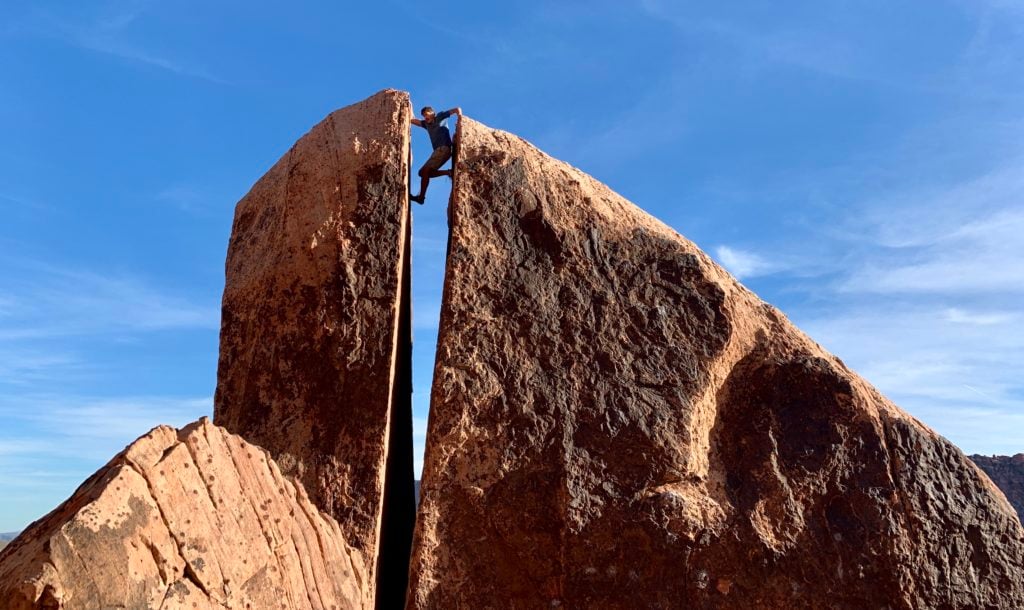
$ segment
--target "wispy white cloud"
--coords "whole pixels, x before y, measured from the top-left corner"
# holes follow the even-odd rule
[[[49,263],[0,259],[0,273],[6,278],[0,289],[0,386],[6,386],[9,391],[26,391],[58,380],[66,384],[88,378],[98,371],[96,359],[80,353],[84,341],[95,348],[96,342],[135,340],[147,333],[172,330],[215,330],[219,324],[218,307],[213,303],[201,303],[154,286],[141,278],[119,273],[102,273],[91,270],[60,267]]]
[[[869,204],[863,220],[857,221],[868,241],[860,267],[853,270],[842,284],[842,290],[854,292],[967,294],[990,293],[1012,294],[1024,291],[1024,215],[1024,163],[1015,160],[996,170],[954,186],[941,196],[912,191],[896,195],[881,205]]]
[[[28,387],[60,379],[66,381],[78,379],[89,374],[92,366],[79,356],[63,348],[28,347],[8,344],[0,348],[0,384],[14,387]]]
[[[1019,317],[1018,314],[1010,312],[975,312],[967,311],[957,308],[950,308],[945,311],[945,319],[950,322],[961,324],[978,325],[986,326],[1006,324],[1013,321]]]
[[[757,253],[723,245],[715,248],[716,259],[731,273],[739,279],[742,279],[766,275],[779,271],[780,267]]]
[[[849,364],[894,401],[971,453],[1017,453],[1024,449],[1024,336],[1019,324],[1024,317],[1024,239],[1024,157],[1020,148],[1021,123],[1010,121],[1004,133],[992,135],[991,147],[1002,152],[993,160],[984,150],[972,158],[974,170],[946,176],[922,159],[894,162],[892,169],[905,174],[903,183],[853,199],[838,218],[829,219],[839,230],[814,232],[792,242],[790,249],[766,255],[756,249],[716,251],[720,261],[743,278],[766,274],[776,258],[791,263],[774,270],[773,286],[790,294],[789,314],[807,333]],[[813,261],[828,268],[828,281],[803,282],[801,264],[808,250],[833,253],[829,261]],[[953,135],[939,134],[948,143]]]
[[[0,493],[5,501],[0,530],[18,530],[72,494],[78,485],[131,442],[157,425],[164,424],[180,427],[212,411],[212,399],[208,397],[98,397],[44,394],[9,395],[0,396],[0,421],[5,422],[0,434]]]
[[[685,35],[718,41],[734,50],[738,64],[732,68],[738,77],[767,68],[781,67],[794,68],[815,75],[858,82],[895,91],[917,90],[959,98],[1000,100],[1019,99],[1024,92],[1024,81],[1019,76],[1021,72],[1019,41],[1024,30],[1024,11],[1015,0],[964,1],[936,8],[946,14],[957,13],[976,29],[968,41],[947,39],[942,50],[953,49],[960,53],[950,60],[907,62],[893,56],[907,45],[906,27],[918,18],[892,10],[891,3],[875,2],[852,4],[843,0],[827,1],[805,5],[798,10],[786,7],[771,8],[772,12],[786,13],[786,17],[767,20],[757,18],[758,10],[740,11],[711,8],[707,5],[656,0],[638,0],[638,6],[648,16],[672,25]]]
[[[99,10],[70,19],[57,16],[39,7],[34,7],[30,14],[16,24],[8,24],[7,32],[16,31],[56,39],[81,49],[152,67],[178,75],[202,80],[217,84],[230,83],[199,66],[155,53],[129,41],[128,32],[143,16],[152,3],[139,1],[123,1],[107,5]]]
[[[1016,321],[1018,313],[933,308],[926,305],[897,306],[890,304],[797,317],[798,324],[824,346],[841,357],[888,396],[969,452],[1002,451],[1021,452],[1024,430],[1024,332]],[[965,427],[960,424],[968,420],[971,424]]]
[[[95,459],[108,459],[119,449],[157,425],[165,424],[180,427],[201,416],[212,414],[212,397],[206,397],[88,397],[43,394],[10,396],[0,399],[0,413],[10,426],[30,427],[52,441],[41,445],[35,442],[22,443],[20,439],[7,439],[24,452],[51,455],[63,455],[69,453],[79,456],[87,455]]]
[[[0,317],[0,338],[8,341],[103,333],[134,332],[192,328],[216,328],[220,321],[215,304],[200,305],[158,289],[141,279],[130,275],[61,267],[37,261],[8,261],[3,268],[8,277],[0,293],[0,302],[5,303],[4,316]]]
[[[195,78],[217,84],[223,85],[230,84],[227,80],[216,76],[204,69],[154,54],[131,44],[115,39],[109,35],[91,32],[87,30],[69,30],[65,36],[65,40],[83,49],[146,65],[167,71],[182,76]]]
[[[711,37],[727,44],[740,53],[747,69],[761,65],[784,65],[831,77],[864,81],[883,81],[877,70],[871,68],[869,46],[865,42],[849,37],[854,28],[847,29],[845,37],[825,27],[827,22],[819,22],[815,28],[794,26],[769,28],[743,23],[738,20],[714,17],[716,11],[698,10],[696,6],[658,0],[640,0],[640,7],[651,17],[666,22],[688,35]],[[830,21],[839,21],[845,11],[840,7],[834,7]]]

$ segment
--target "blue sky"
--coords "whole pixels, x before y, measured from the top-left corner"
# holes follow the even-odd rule
[[[597,1],[426,4],[388,0],[347,8],[336,2],[279,3],[168,1],[57,2],[14,0],[0,4],[0,458],[0,531],[19,529],[53,507],[124,445],[157,423],[181,424],[211,412],[224,259],[234,204],[293,142],[330,111],[390,86],[412,91],[414,105],[459,106],[480,121],[514,132],[598,178],[692,239],[906,409],[970,452],[1008,454],[1024,450],[1024,8],[1013,0],[747,2]],[[440,180],[414,218],[415,405],[418,449],[422,449],[443,267],[445,180]],[[417,132],[414,155],[421,162],[429,153],[425,134]]]

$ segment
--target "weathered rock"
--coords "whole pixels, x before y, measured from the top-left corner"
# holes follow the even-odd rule
[[[413,494],[408,273],[409,222],[408,187],[410,104],[406,93],[388,90],[331,114],[293,146],[237,205],[227,259],[214,422],[269,450],[284,472],[302,482],[314,503],[337,520],[350,543],[361,552],[374,580],[378,561],[395,561],[385,567],[388,593],[402,604],[415,509]],[[382,532],[382,513],[387,493],[389,514]]]
[[[588,176],[510,135],[463,118],[459,126],[457,169],[450,210],[452,226],[408,608],[1012,608],[1024,606],[1024,532],[1004,499],[955,446],[903,412],[723,271],[691,243]]]
[[[1020,519],[1024,522],[1024,453],[1020,453],[1013,456],[993,456],[971,455],[970,457],[991,479],[1004,493],[1010,503],[1015,509]]]
[[[301,487],[283,476],[267,453],[203,419],[179,431],[162,425],[140,438],[84,483],[68,501],[28,528],[0,554],[0,607],[5,609],[190,608],[330,609],[372,607],[368,573],[359,553],[350,548],[338,524],[317,510]]]

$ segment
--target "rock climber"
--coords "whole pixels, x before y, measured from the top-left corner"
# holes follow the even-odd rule
[[[447,125],[447,118],[453,114],[462,116],[460,107],[436,113],[432,107],[426,106],[421,109],[422,120],[414,118],[411,120],[412,124],[422,127],[427,130],[434,151],[421,168],[418,173],[421,178],[420,193],[409,199],[423,205],[430,178],[445,176],[452,177],[453,170],[443,170],[439,169],[452,157],[452,142],[450,132]]]

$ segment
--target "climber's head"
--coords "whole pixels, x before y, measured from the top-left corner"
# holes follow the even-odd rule
[[[435,113],[434,109],[430,106],[424,106],[421,110],[421,114],[426,121],[431,121],[435,118]]]

